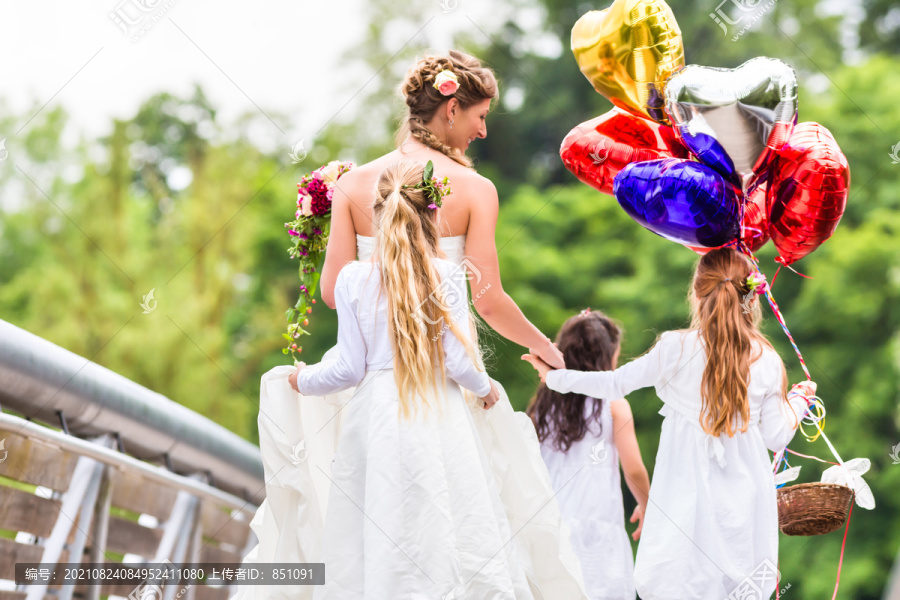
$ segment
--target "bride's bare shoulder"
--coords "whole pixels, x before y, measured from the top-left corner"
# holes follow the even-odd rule
[[[447,174],[450,178],[450,185],[454,192],[459,194],[464,197],[483,199],[488,199],[492,198],[496,199],[497,193],[496,187],[491,180],[471,169],[460,166],[460,170],[453,174]]]
[[[334,195],[334,200],[340,202],[350,199],[357,203],[357,199],[368,198],[372,195],[372,191],[384,166],[379,164],[381,160],[377,160],[355,166],[343,175],[340,178],[336,183],[336,187],[339,192]]]

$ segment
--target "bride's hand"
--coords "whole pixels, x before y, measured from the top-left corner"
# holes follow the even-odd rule
[[[491,389],[489,393],[485,396],[480,398],[484,403],[484,409],[486,410],[490,409],[493,405],[497,403],[499,399],[499,391],[494,381],[492,379],[491,384]]]
[[[529,352],[554,369],[565,369],[564,357],[558,347],[547,338],[545,345],[541,348],[529,348]]]
[[[520,357],[530,363],[538,372],[541,382],[546,383],[546,375],[554,369],[552,368],[540,358],[531,354],[527,354]]]
[[[300,371],[307,366],[304,362],[300,362],[296,364],[296,369],[289,377],[289,382],[291,386],[296,392],[301,393],[297,386],[297,378]]]

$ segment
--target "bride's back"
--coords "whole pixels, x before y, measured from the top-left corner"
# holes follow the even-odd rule
[[[375,185],[380,174],[386,167],[402,160],[415,160],[423,164],[430,160],[434,163],[434,175],[439,178],[449,177],[452,193],[445,198],[441,207],[440,226],[440,234],[445,237],[462,235],[467,232],[470,214],[470,203],[479,183],[483,186],[487,181],[473,170],[458,163],[449,157],[435,150],[417,144],[414,150],[407,149],[411,144],[402,150],[395,150],[372,161],[356,167],[340,178],[335,194],[335,201],[348,200],[352,223],[356,234],[366,236],[375,236],[375,228],[372,208],[375,196]]]

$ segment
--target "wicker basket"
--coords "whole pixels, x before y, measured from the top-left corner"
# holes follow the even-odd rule
[[[834,484],[816,482],[795,485],[778,489],[777,495],[779,526],[784,534],[794,536],[808,536],[825,534],[839,529],[846,521],[849,504],[854,494],[850,487]]]

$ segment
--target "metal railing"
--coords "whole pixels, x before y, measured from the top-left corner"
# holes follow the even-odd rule
[[[259,448],[188,408],[0,319],[0,406],[17,414],[0,413],[0,530],[13,533],[0,536],[0,580],[14,580],[14,563],[165,562],[240,562],[257,540],[248,524],[265,495],[264,474]],[[101,585],[18,584],[15,592],[3,592],[5,599],[32,600],[84,598],[91,600],[110,594],[135,597],[135,591],[108,581]],[[231,587],[202,585],[186,588],[184,600],[226,600]],[[174,585],[166,585],[162,600],[173,600],[177,591]]]
[[[118,436],[127,454],[146,460],[168,460],[173,471],[179,473],[207,472],[210,476],[212,485],[259,504],[264,496],[264,475],[259,448],[223,427],[173,401],[99,365],[0,319],[0,405],[15,410],[28,419],[56,425],[64,423],[68,433],[80,437],[95,436],[108,433]]]

